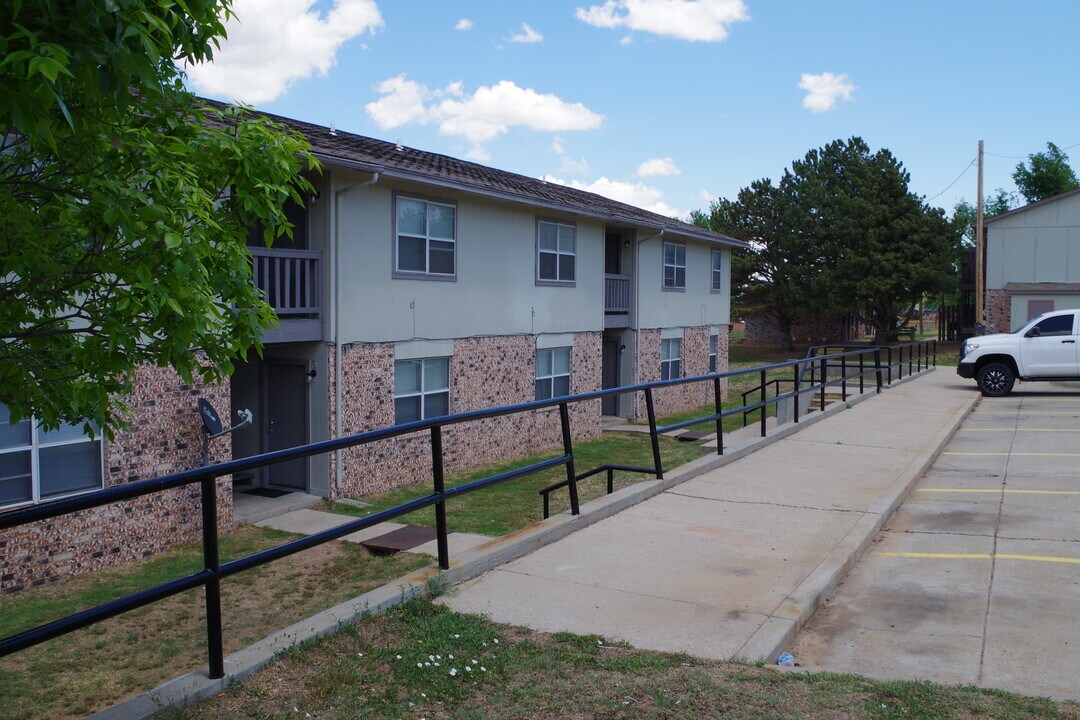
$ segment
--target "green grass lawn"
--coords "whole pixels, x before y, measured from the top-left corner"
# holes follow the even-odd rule
[[[594,636],[537,633],[490,622],[478,616],[459,614],[425,600],[416,600],[383,615],[371,618],[285,654],[275,663],[210,700],[180,712],[166,713],[165,720],[233,720],[237,718],[438,718],[443,719],[528,718],[535,720],[570,718],[652,719],[671,718],[889,720],[1080,720],[1080,706],[972,687],[948,687],[926,682],[880,682],[852,675],[782,672],[743,663],[710,661],[683,655],[641,651]]]
[[[495,536],[507,534],[542,519],[542,500],[538,490],[566,478],[565,467],[560,467],[518,478],[447,502],[449,530]],[[626,433],[605,433],[600,439],[575,442],[574,447],[575,469],[578,473],[606,464],[617,464],[652,468],[653,461],[648,434]],[[325,502],[321,509],[362,517],[432,493],[431,483],[422,481],[380,494],[358,498],[372,505],[368,508],[359,508],[345,503]],[[446,480],[447,488],[524,466],[562,453],[551,451],[544,454],[517,459],[501,464],[476,468],[453,473]],[[661,455],[664,469],[670,469],[701,456],[705,452],[694,443],[679,442],[669,438],[661,438]],[[598,474],[579,483],[579,497],[582,503],[606,493],[606,474]],[[427,508],[405,516],[397,521],[431,527],[435,526],[434,508]],[[556,514],[569,508],[568,490],[564,488],[551,494],[551,513]],[[616,472],[615,489],[623,487],[653,476],[643,474]]]
[[[80,718],[206,664],[203,592],[195,589],[0,659],[0,718],[7,720]],[[224,639],[227,654],[243,648],[281,628],[431,563],[430,558],[407,554],[376,558],[358,545],[336,542],[231,577],[222,582]],[[202,561],[201,547],[190,545],[106,571],[0,598],[0,636],[6,636],[200,569]],[[220,539],[223,562],[278,544],[297,536],[272,530],[244,526]]]

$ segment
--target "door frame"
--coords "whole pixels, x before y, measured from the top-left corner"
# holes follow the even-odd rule
[[[602,338],[601,359],[601,389],[610,389],[605,383],[606,373],[606,365],[605,361],[608,357],[607,347],[614,346],[612,362],[614,384],[609,387],[620,387],[621,367],[620,349],[622,341],[619,335],[606,335]],[[602,415],[604,401],[612,402],[614,406],[613,416],[619,416],[621,396],[615,395],[602,397]]]
[[[271,403],[270,366],[284,366],[299,367],[306,372],[310,363],[304,359],[292,357],[274,357],[264,356],[261,360],[260,376],[259,381],[261,398],[260,403],[265,419],[260,425],[260,453],[270,452],[270,432],[269,427]],[[310,400],[308,396],[308,384],[305,378],[302,421],[304,444],[311,443],[310,412]],[[259,487],[271,488],[270,481],[269,466],[260,467]],[[310,489],[310,464],[308,458],[304,458],[304,487],[302,492],[308,493]]]

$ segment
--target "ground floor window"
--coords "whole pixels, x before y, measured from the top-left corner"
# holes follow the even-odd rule
[[[535,395],[537,400],[541,400],[570,395],[570,362],[571,348],[564,347],[538,350],[536,357]]]
[[[30,417],[12,425],[7,406],[0,404],[0,507],[42,501],[102,487],[103,479],[102,444],[99,435],[88,437],[81,426],[64,424],[57,430],[45,431]]]
[[[681,339],[662,339],[661,344],[661,380],[668,380],[681,377]]]
[[[709,372],[714,374],[717,370],[717,359],[718,337],[717,335],[710,335],[709,356]]]
[[[395,424],[401,424],[442,416],[449,414],[449,357],[402,360],[395,362]]]

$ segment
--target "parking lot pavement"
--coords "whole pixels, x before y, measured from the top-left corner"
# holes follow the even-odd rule
[[[1080,700],[1080,389],[1056,384],[1022,384],[1014,395],[1000,399],[983,398],[915,489],[833,597],[820,609],[800,634],[792,650],[801,666],[892,678],[926,679],[949,683],[968,683],[1060,698]]]

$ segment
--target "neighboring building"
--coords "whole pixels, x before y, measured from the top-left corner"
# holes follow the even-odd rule
[[[1080,307],[1080,189],[1074,190],[986,219],[985,270],[985,309],[987,323],[999,333],[1015,329],[1043,312]]]
[[[36,437],[29,423],[0,440],[0,457],[18,460],[17,478],[0,477],[0,509],[192,467],[201,463],[197,397],[206,396],[225,416],[250,407],[255,424],[213,444],[213,460],[242,457],[422,418],[727,368],[731,251],[746,244],[682,222],[576,189],[276,116],[306,137],[324,167],[306,208],[287,207],[296,232],[270,249],[253,246],[255,280],[279,315],[280,327],[266,333],[262,358],[252,353],[224,387],[184,386],[168,371],[146,368],[139,371],[131,432],[92,442],[74,432]],[[199,522],[197,488],[160,494],[0,535],[0,589],[8,592],[196,539]],[[287,489],[327,497],[374,493],[430,476],[429,438],[422,434],[266,468],[256,476],[232,478],[238,484]],[[540,411],[447,428],[444,444],[447,469],[482,464],[559,445],[559,413]],[[599,435],[602,414],[636,418],[645,413],[641,397],[626,396],[572,406],[575,439]],[[704,384],[659,391],[656,410],[661,416],[711,402],[711,388]],[[77,482],[57,485],[51,478],[49,453],[64,455]],[[232,484],[221,481],[222,528],[232,527]]]

